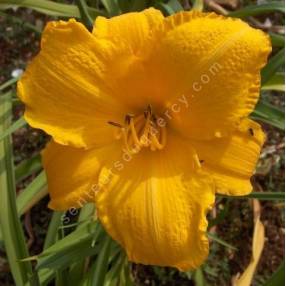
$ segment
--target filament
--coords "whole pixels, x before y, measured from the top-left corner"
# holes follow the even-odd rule
[[[151,151],[162,150],[166,146],[167,138],[167,133],[166,126],[162,127],[158,125],[156,120],[156,116],[153,112],[151,106],[148,106],[144,113],[137,115],[133,115],[127,114],[125,117],[125,123],[124,125],[112,121],[108,121],[109,124],[118,128],[116,131],[115,136],[116,139],[120,139],[122,138],[124,146],[129,153],[135,153],[139,152],[143,148],[150,148]]]

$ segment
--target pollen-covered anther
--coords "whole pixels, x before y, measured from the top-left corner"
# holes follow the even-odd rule
[[[129,153],[137,153],[143,148],[150,148],[151,151],[162,150],[165,146],[167,137],[166,126],[158,126],[155,114],[153,114],[150,105],[147,109],[143,114],[137,115],[126,114],[125,119],[125,124],[123,125],[113,122],[107,122],[110,124],[119,128],[116,130],[115,137],[117,139],[122,139],[124,146]]]

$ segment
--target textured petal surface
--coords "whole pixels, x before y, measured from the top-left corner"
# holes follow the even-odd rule
[[[251,120],[245,119],[240,125],[238,130],[233,133],[233,135],[228,138],[215,139],[208,141],[191,141],[198,154],[200,160],[203,160],[203,165],[207,171],[211,173],[214,179],[216,186],[216,190],[218,193],[235,196],[236,195],[248,195],[252,190],[252,186],[249,178],[253,175],[265,137],[260,125]]]
[[[49,204],[49,207],[56,210],[66,210],[73,207],[76,208],[80,207],[86,203],[94,200],[94,194],[96,190],[98,175],[99,171],[102,166],[118,149],[114,144],[109,145],[108,147],[86,150],[58,144],[52,141],[47,146],[42,153],[42,159],[44,168],[46,172],[48,184],[48,189],[51,200]],[[107,154],[109,155],[107,159]]]
[[[102,17],[97,17],[94,28],[93,33],[96,37],[106,39],[111,41],[119,45],[124,45],[126,49],[130,50],[134,55],[141,56],[146,55],[147,49],[151,47],[150,43],[153,39],[151,33],[154,28],[163,22],[164,17],[160,11],[152,8],[139,12],[134,12],[125,14],[115,17],[109,19]]]
[[[18,84],[18,94],[26,106],[25,119],[34,127],[45,130],[48,134],[52,135],[55,141],[64,145],[69,144],[76,147],[100,146],[113,140],[113,128],[106,124],[108,120],[118,121],[123,118],[125,110],[112,94],[110,77],[110,73],[117,73],[118,68],[111,64],[120,51],[115,52],[113,45],[104,41],[96,40],[94,36],[86,30],[84,26],[74,20],[66,21],[50,22],[45,29],[41,44],[41,51],[28,67]]]
[[[150,65],[152,65],[150,58],[154,51],[154,46],[158,39],[154,31],[162,28],[164,18],[160,11],[150,8],[139,13],[135,12],[129,13],[108,19],[101,17],[97,17],[93,33],[96,38],[103,39],[110,41],[119,49],[123,49],[126,53],[126,57],[125,64],[120,63],[121,73],[121,77],[116,83],[117,97],[128,107],[130,112],[142,111],[149,104],[160,104],[161,95],[163,94],[164,82],[158,82],[159,75],[154,76],[150,74]]]
[[[161,151],[153,152],[144,150],[130,158],[125,155],[125,159],[117,160],[116,167],[110,166],[102,169],[99,178],[100,189],[96,194],[96,204],[99,218],[110,235],[124,247],[130,260],[138,263],[177,267],[182,270],[192,269],[198,267],[208,255],[208,240],[205,233],[207,228],[206,212],[214,202],[214,192],[212,181],[204,175],[194,171],[192,165],[193,153],[188,144],[176,139],[171,140],[169,135],[168,140],[168,147]]]
[[[263,32],[253,29],[241,21],[210,14],[191,12],[180,13],[164,19],[160,13],[154,9],[149,9],[139,13],[131,13],[109,19],[99,17],[92,35],[80,24],[72,20],[68,22],[51,22],[45,30],[42,42],[42,50],[27,70],[18,86],[19,94],[27,106],[26,119],[33,126],[44,129],[47,133],[51,134],[58,143],[82,147],[100,146],[113,139],[112,128],[106,125],[107,120],[121,122],[125,114],[140,112],[150,103],[158,113],[171,112],[171,125],[192,138],[206,139],[224,135],[234,129],[239,119],[249,114],[252,110],[258,98],[260,78],[259,73],[271,49],[268,38]],[[174,101],[181,106],[179,112],[173,110]],[[187,97],[185,102],[180,101],[181,96]]]
[[[163,78],[165,86],[162,90],[169,90],[171,94],[166,97],[164,110],[169,109],[173,117],[170,123],[189,137],[204,139],[226,135],[236,127],[240,119],[248,115],[253,109],[259,96],[260,76],[260,69],[265,65],[267,57],[271,50],[270,40],[266,34],[260,30],[255,29],[238,19],[228,18],[211,13],[183,12],[166,18],[162,29],[157,34],[157,44],[154,50],[154,56],[150,56],[150,75],[155,76],[156,74]],[[172,112],[172,107],[174,103],[180,104],[180,112]],[[179,100],[183,95],[187,98],[188,106]]]

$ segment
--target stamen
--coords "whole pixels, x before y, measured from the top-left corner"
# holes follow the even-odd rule
[[[157,118],[155,114],[152,114],[151,117],[153,123],[156,124],[157,124]]]
[[[116,127],[123,128],[123,126],[121,124],[111,121],[106,122],[111,125]]]
[[[143,132],[140,138],[140,142],[143,146],[148,147],[148,142],[147,142],[149,138],[148,134],[149,134],[150,117],[150,113],[148,113],[145,124],[143,131]]]
[[[195,166],[193,167],[200,168],[201,168],[201,164],[197,154],[195,153],[194,152],[193,157]]]
[[[135,145],[137,145],[141,147],[141,144],[138,138],[136,130],[134,125],[134,121],[132,117],[130,120],[130,127],[132,135],[133,140],[134,140]]]
[[[156,135],[152,134],[151,137],[152,142],[154,147],[159,150],[161,150],[165,147],[161,144],[160,144],[158,140]]]
[[[147,106],[147,110],[151,116],[152,113],[152,108],[150,104]]]
[[[127,114],[125,117],[125,124],[129,125],[130,123],[131,118],[132,118],[135,116],[131,114]]]
[[[157,116],[153,113],[151,105],[148,105],[147,109],[145,110],[143,114],[138,115],[128,114],[125,117],[125,125],[111,121],[108,121],[108,124],[118,127],[117,131],[115,135],[116,139],[123,138],[123,143],[128,153],[133,154],[137,153],[144,147],[149,147],[151,151],[161,150],[165,147],[167,139],[167,135],[166,126],[162,127],[157,124]]]
[[[131,151],[129,147],[128,140],[127,132],[126,128],[122,128],[121,130],[122,132],[124,144],[126,149],[128,153],[132,153],[132,149]]]

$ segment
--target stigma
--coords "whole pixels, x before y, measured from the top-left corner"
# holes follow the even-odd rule
[[[129,153],[133,154],[137,153],[144,148],[148,148],[152,151],[162,150],[165,147],[167,138],[166,126],[166,122],[164,120],[163,124],[159,124],[159,120],[157,120],[157,117],[153,112],[150,104],[145,111],[141,114],[136,115],[130,114],[126,114],[124,124],[122,124],[110,121],[108,123],[116,127],[115,134],[115,138],[118,140],[122,140],[124,146]]]

